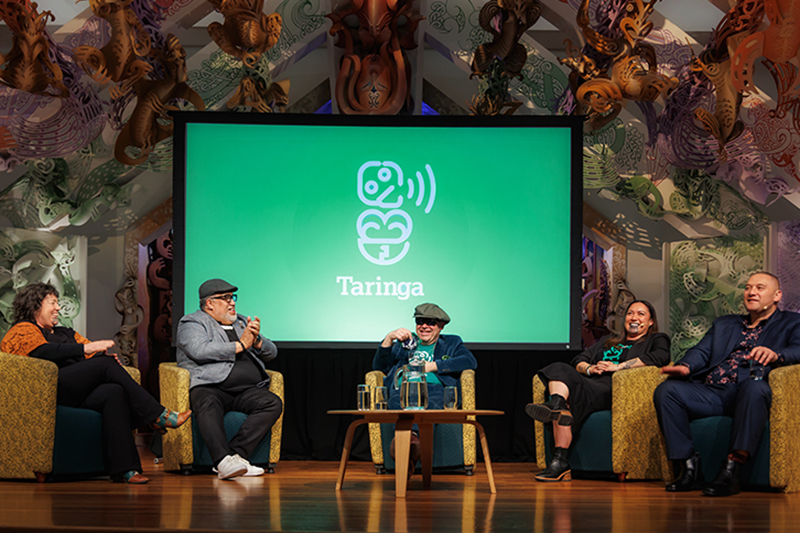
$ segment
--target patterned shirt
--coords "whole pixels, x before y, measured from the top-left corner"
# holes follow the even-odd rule
[[[624,345],[626,344],[618,344],[608,348],[603,351],[603,361],[608,361],[614,364],[619,364],[622,357],[627,355],[628,350],[632,347],[632,344]]]
[[[744,358],[751,352],[754,347],[758,346],[758,339],[769,319],[760,321],[755,327],[750,328],[747,318],[742,321],[742,329],[738,340],[729,356],[707,375],[704,382],[707,384],[729,384],[738,382],[738,372],[740,367],[750,365],[750,361]],[[778,362],[782,361],[782,355],[778,353]]]
[[[434,352],[436,343],[429,345],[418,344],[416,349],[412,356],[410,356],[410,362],[415,361],[424,365],[427,362],[434,362]],[[427,383],[441,384],[441,381],[435,372],[426,372],[426,379]]]

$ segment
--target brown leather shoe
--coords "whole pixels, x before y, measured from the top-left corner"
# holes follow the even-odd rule
[[[119,474],[111,476],[111,481],[117,483],[121,482],[125,482],[129,484],[146,484],[149,480],[148,478],[139,473],[134,470],[132,470],[123,474]]]
[[[129,484],[144,484],[148,483],[149,479],[139,473],[137,473],[132,476],[125,481]]]

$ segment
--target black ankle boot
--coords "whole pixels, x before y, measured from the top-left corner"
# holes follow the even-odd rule
[[[677,478],[666,486],[666,491],[673,492],[683,492],[702,489],[704,483],[704,479],[701,468],[700,456],[697,452],[684,461],[678,461],[679,466]]]
[[[570,412],[565,398],[558,394],[552,394],[550,400],[542,404],[528,404],[525,408],[526,413],[533,419],[544,423],[555,422],[559,425],[564,426],[572,426],[573,418]]]
[[[703,494],[707,496],[730,496],[740,493],[740,472],[742,463],[735,461],[731,459],[727,459],[722,468],[712,482],[703,490]]]
[[[535,476],[536,481],[552,482],[563,481],[571,481],[571,470],[567,458],[568,450],[564,448],[556,447],[551,461],[547,468]]]

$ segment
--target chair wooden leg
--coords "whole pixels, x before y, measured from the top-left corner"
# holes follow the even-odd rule
[[[37,482],[42,483],[44,483],[46,479],[47,475],[47,474],[46,474],[38,472],[35,473],[37,481]]]
[[[266,469],[266,473],[269,474],[274,474],[275,472],[275,468],[276,464],[274,463],[268,463],[268,465]]]

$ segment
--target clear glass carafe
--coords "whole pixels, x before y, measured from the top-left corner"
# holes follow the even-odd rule
[[[412,365],[411,364],[403,366],[400,388],[400,403],[403,410],[423,410],[427,408],[428,404],[428,391],[426,377],[423,365]]]

